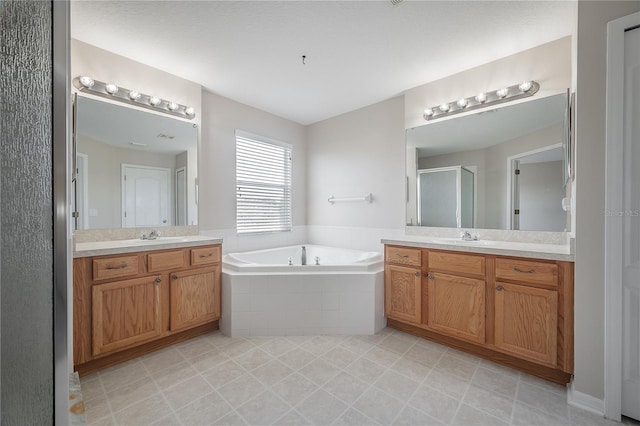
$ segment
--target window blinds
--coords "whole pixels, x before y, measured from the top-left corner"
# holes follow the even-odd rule
[[[249,135],[236,131],[236,225],[238,234],[260,233],[290,231],[292,226],[291,175],[291,146],[281,143],[262,140],[263,138]]]

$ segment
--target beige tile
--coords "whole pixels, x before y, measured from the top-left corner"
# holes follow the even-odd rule
[[[477,364],[466,361],[456,357],[450,356],[449,354],[445,354],[438,362],[434,368],[436,370],[449,374],[455,375],[463,379],[467,380],[471,379],[477,367]]]
[[[196,339],[183,342],[175,346],[176,350],[184,357],[188,359],[213,351],[218,351],[211,341],[207,339]]]
[[[177,383],[197,375],[199,373],[186,361],[175,364],[154,372],[151,375],[160,389],[164,389]]]
[[[491,370],[486,368],[481,364],[477,369],[471,381],[472,385],[473,384],[504,395],[508,397],[514,397],[516,393],[519,375],[510,374],[509,372],[504,372],[493,369]]]
[[[376,425],[380,424],[357,410],[350,408],[339,418],[332,425],[351,426],[357,426]]]
[[[463,404],[459,409],[453,421],[452,425],[467,426],[506,426],[509,424],[502,421],[495,417],[467,405]]]
[[[347,409],[346,405],[328,393],[321,389],[320,389],[299,404],[296,408],[304,417],[316,425],[327,425],[331,423],[335,420]]]
[[[250,350],[245,353],[234,358],[234,361],[245,369],[249,371],[264,365],[275,358],[265,352],[258,348],[255,348]]]
[[[245,374],[245,370],[232,360],[228,360],[207,370],[200,375],[214,388],[217,389]]]
[[[309,340],[314,336],[308,336],[304,335],[302,336],[287,336],[286,338],[290,341],[296,345],[300,345]]]
[[[127,406],[137,402],[150,396],[158,393],[158,389],[153,381],[148,378],[144,378],[135,382],[120,387],[113,391],[107,392],[107,397],[113,411],[115,412]]]
[[[267,424],[271,424],[284,415],[292,408],[288,405],[270,391],[266,391],[250,400],[236,409],[236,411],[249,425]]]
[[[218,389],[219,392],[234,408],[239,406],[266,390],[264,386],[254,378],[247,374],[246,374]]]
[[[223,399],[216,391],[213,392],[194,401],[190,404],[182,408],[176,412],[177,417],[179,418],[183,425],[193,426],[200,425],[207,425],[214,424],[224,416],[232,412],[232,408]]]
[[[374,386],[396,397],[405,401],[409,399],[410,397],[418,387],[419,383],[405,376],[393,371],[387,371],[375,382]]]
[[[519,378],[521,374],[518,370],[487,360],[483,359],[480,362],[480,367],[484,368],[489,370],[498,372],[504,375],[511,376],[517,378]]]
[[[539,425],[542,426],[565,426],[570,424],[569,420],[559,418],[540,410],[528,406],[516,401],[512,418],[512,425],[523,426]]]
[[[111,415],[110,405],[106,398],[96,398],[98,399],[86,400],[84,401],[85,405],[85,415],[88,423],[92,423],[105,417]]]
[[[427,366],[431,367],[435,366],[445,353],[447,349],[431,344],[427,345],[423,344],[416,344],[408,350],[404,356],[406,358],[412,359],[412,360]]]
[[[347,404],[350,405],[354,403],[370,385],[365,383],[354,377],[344,372],[341,372],[334,378],[324,385],[323,389]]]
[[[195,400],[213,391],[213,389],[205,379],[198,375],[193,377],[165,389],[163,393],[170,405],[175,411],[189,404]]]
[[[395,335],[391,335],[377,344],[378,347],[384,348],[397,353],[401,355],[407,352],[414,344],[414,339],[409,339],[405,338]]]
[[[93,380],[85,380],[81,379],[81,388],[82,396],[84,401],[90,400],[98,398],[105,398],[106,393],[103,387],[102,383],[97,375],[93,375]]]
[[[406,376],[414,379],[421,382],[428,376],[432,369],[431,367],[424,365],[404,356],[399,359],[392,365],[390,369]]]
[[[449,356],[457,358],[476,365],[481,363],[482,359],[474,355],[464,352],[451,348],[447,348],[446,354]]]
[[[286,353],[292,350],[298,346],[287,339],[282,337],[277,338],[272,338],[260,345],[260,348],[271,355],[277,357]]]
[[[140,358],[141,361],[149,372],[152,374],[156,371],[165,369],[177,364],[187,361],[175,347],[169,347],[146,355]]]
[[[324,336],[316,336],[300,344],[300,348],[309,352],[317,356],[323,355],[338,344],[338,342],[328,338]]]
[[[214,422],[211,424],[218,426],[243,426],[247,424],[242,417],[238,415],[235,411],[230,412],[230,413]]]
[[[570,406],[569,411],[571,423],[573,425],[580,426],[584,426],[588,425],[593,426],[609,426],[620,425],[620,423],[616,422],[606,419],[602,416],[591,413],[585,410]]]
[[[251,374],[257,378],[262,383],[266,386],[269,387],[274,385],[288,376],[293,373],[293,370],[288,367],[278,360],[273,360],[251,371]]]
[[[337,375],[341,371],[338,368],[321,359],[316,359],[311,362],[299,370],[299,373],[318,385],[321,386]]]
[[[441,421],[447,423],[451,422],[456,414],[459,403],[459,400],[451,397],[435,389],[425,386],[421,386],[412,397],[409,402],[412,406]]]
[[[566,402],[566,395],[562,395],[549,391],[543,387],[528,384],[521,381],[518,386],[518,390],[516,396],[517,401],[518,401],[563,419],[569,420],[569,407]]]
[[[289,404],[293,406],[297,405],[301,401],[306,398],[317,390],[318,386],[298,373],[294,373],[272,387],[272,391]]]
[[[567,388],[563,385],[557,384],[522,372],[520,379],[521,383],[525,383],[528,385],[533,385],[541,388],[548,392],[552,392],[563,397],[566,397]]]
[[[358,337],[353,337],[345,341],[340,344],[347,349],[360,355],[362,355],[367,352],[374,347],[374,343],[367,341],[363,340]]]
[[[231,342],[225,346],[220,349],[223,353],[231,358],[235,358],[236,357],[244,354],[250,350],[255,348],[255,345],[249,341],[244,339],[239,339],[237,340],[235,339]]]
[[[455,399],[460,399],[463,397],[469,386],[469,380],[465,380],[459,377],[434,369],[429,375],[423,383],[446,394]]]
[[[171,414],[171,409],[166,403],[164,399],[159,393],[150,397],[137,402],[121,411],[115,412],[114,415],[118,424],[123,425],[141,426],[145,425],[149,425]]]
[[[509,423],[511,418],[514,403],[513,399],[507,397],[501,394],[495,393],[485,389],[472,385],[469,388],[464,398],[464,403],[470,406],[478,409]]]
[[[112,426],[116,425],[115,419],[114,419],[112,415],[111,415],[104,417],[95,421],[86,423],[89,426]]]
[[[344,369],[344,371],[368,383],[372,383],[378,379],[386,370],[387,368],[377,363],[364,358],[359,358],[351,364]]]
[[[342,346],[336,346],[331,349],[320,357],[322,359],[330,363],[340,369],[344,368],[360,356]]]
[[[218,348],[222,348],[230,344],[238,338],[234,338],[226,336],[219,331],[215,331],[217,332],[210,333],[204,336],[213,344]]]
[[[397,353],[385,348],[376,346],[362,356],[368,359],[379,363],[383,365],[390,365],[397,361],[401,356]]]
[[[354,403],[353,407],[372,419],[381,424],[388,425],[395,419],[403,408],[405,404],[396,398],[373,387],[368,390]]]
[[[393,424],[400,426],[420,426],[443,425],[443,423],[437,420],[423,412],[414,408],[410,406],[406,406],[399,415],[396,419]]]
[[[138,359],[114,366],[104,370],[100,371],[100,378],[107,393],[133,382],[142,379],[149,379],[149,375],[139,360]]]
[[[312,423],[306,419],[299,413],[295,410],[291,410],[286,414],[275,422],[274,425],[291,426],[300,426],[311,425]]]
[[[295,370],[298,370],[317,358],[312,354],[299,348],[296,348],[278,357],[279,360],[289,367]]]
[[[152,426],[174,426],[179,425],[181,424],[176,415],[172,413],[167,416],[164,417],[152,423]]]
[[[189,361],[193,368],[199,372],[203,372],[220,364],[227,361],[229,359],[226,355],[221,352],[217,350],[214,350],[189,358]]]

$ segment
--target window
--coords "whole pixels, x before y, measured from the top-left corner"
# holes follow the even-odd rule
[[[291,203],[291,149],[290,145],[242,132],[236,130],[236,225],[238,234],[245,234],[290,231],[292,226]]]

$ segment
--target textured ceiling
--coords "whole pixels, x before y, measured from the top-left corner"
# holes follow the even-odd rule
[[[388,1],[179,1],[83,1],[71,3],[71,33],[74,38],[198,83],[207,90],[302,124],[310,124],[399,95],[406,90],[449,75],[575,33],[576,2],[570,1],[405,1],[394,6]],[[302,55],[306,55],[306,64],[302,64]]]

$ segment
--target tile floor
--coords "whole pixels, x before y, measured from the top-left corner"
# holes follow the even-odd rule
[[[230,338],[218,332],[209,334],[81,378],[87,418],[89,425],[264,425],[268,424],[291,425],[441,425],[595,425],[616,424],[567,405],[565,388],[449,348],[390,329],[373,336],[309,336]]]

